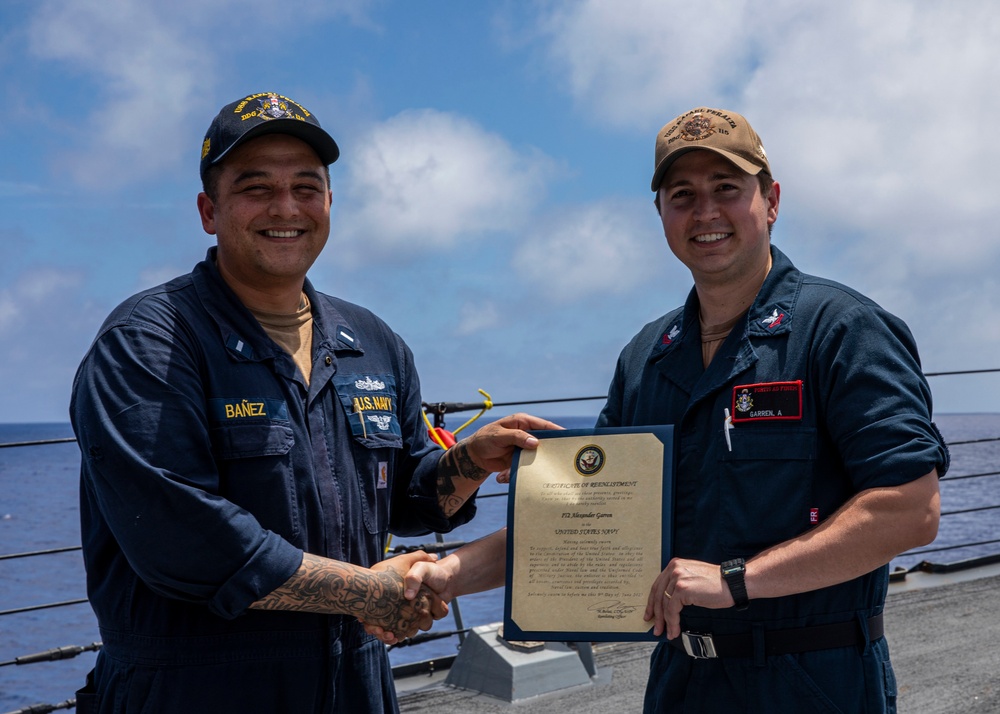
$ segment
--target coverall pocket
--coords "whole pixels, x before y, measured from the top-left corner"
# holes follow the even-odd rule
[[[381,448],[371,448],[357,439],[352,447],[363,505],[363,519],[367,530],[371,534],[387,533],[389,526],[389,503],[393,486],[393,476],[397,454],[402,445],[402,440],[398,439],[390,445],[386,445]]]
[[[353,438],[358,442],[369,448],[396,447],[401,443],[402,432],[397,412],[398,406],[395,380],[392,375],[379,375],[337,374],[332,379]]]
[[[163,672],[159,667],[139,666],[110,660],[103,663],[106,670],[104,678],[98,678],[97,692],[84,705],[94,707],[90,709],[80,709],[81,712],[93,712],[101,714],[153,714],[166,711],[170,708],[164,700],[162,689]]]
[[[290,425],[266,423],[228,424],[214,427],[210,432],[219,473],[218,494],[254,514],[263,527],[293,539],[299,535],[300,524],[296,482],[289,453],[296,442]]]
[[[806,711],[818,714],[844,714],[843,710],[834,703],[827,694],[799,664],[793,655],[782,655],[772,658],[772,666],[779,675],[790,704],[797,701],[800,707],[797,711]]]
[[[387,533],[389,525],[389,503],[393,487],[393,476],[398,453],[403,445],[402,432],[397,412],[398,407],[395,377],[390,374],[368,373],[360,374],[338,373],[332,379],[351,432],[353,453],[363,508],[362,514],[367,531],[372,534]]]
[[[813,495],[813,463],[817,449],[817,431],[813,428],[765,427],[753,425],[734,428],[728,433],[732,447],[721,451],[721,460],[719,497],[722,522],[727,524],[721,539],[723,546],[738,554],[754,553],[799,534],[810,528],[811,509],[818,505],[811,502]]]
[[[228,460],[287,454],[295,442],[294,434],[290,426],[270,423],[256,423],[219,426],[212,428],[212,440],[218,458]]]

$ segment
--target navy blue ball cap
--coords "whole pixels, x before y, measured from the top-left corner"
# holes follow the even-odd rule
[[[336,161],[340,153],[336,142],[320,125],[315,117],[298,103],[282,95],[274,93],[257,93],[246,97],[223,107],[212,122],[204,138],[201,154],[200,173],[203,180],[209,167],[221,161],[232,149],[249,140],[263,135],[276,133],[291,135],[304,141],[312,147],[322,162],[327,166]]]

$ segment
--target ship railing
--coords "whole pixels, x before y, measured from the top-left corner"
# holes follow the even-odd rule
[[[458,402],[423,403],[424,411],[434,417],[436,427],[444,427],[444,414],[478,410],[484,411],[492,407],[522,407],[541,404],[552,404],[606,399],[606,395],[552,399],[543,399],[501,403],[487,402],[468,403]],[[70,659],[82,654],[99,650],[102,643],[95,642],[84,645],[69,645],[17,657],[7,661],[0,661],[0,667]],[[1000,552],[951,563],[935,563],[924,560],[905,570],[892,573],[891,580],[902,580],[908,572],[944,573],[1000,562]],[[462,621],[458,597],[452,601],[450,610],[455,623],[454,629],[433,631],[416,635],[389,646],[390,649],[419,645],[431,641],[457,636],[460,644],[467,630]],[[465,545],[465,541],[444,541],[442,534],[435,534],[436,543],[399,545],[387,550],[392,555],[420,550],[430,553],[445,553]],[[974,547],[982,547],[1000,544],[1000,538],[943,546],[924,547],[903,553],[899,557],[910,557]],[[85,598],[68,600],[0,610],[0,617],[47,609],[80,605],[89,601]],[[18,553],[0,554],[0,561],[43,556],[82,550],[80,544]],[[69,699],[56,704],[37,704],[6,714],[40,714],[75,707],[75,699]],[[0,448],[33,447],[76,442],[74,437],[0,443]],[[925,373],[926,378],[1000,372],[1000,368]],[[941,512],[941,518],[1000,509],[999,504]],[[943,476],[941,482],[1000,476],[1000,470],[969,474]],[[948,448],[1000,442],[998,436],[948,442]],[[411,669],[425,667],[428,663],[417,662],[392,668],[397,675],[410,673]],[[507,491],[480,495],[476,498],[507,497]]]

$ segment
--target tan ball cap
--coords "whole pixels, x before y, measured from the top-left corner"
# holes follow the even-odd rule
[[[665,125],[657,135],[655,150],[655,168],[651,184],[652,191],[657,191],[665,173],[675,160],[684,154],[697,149],[706,149],[722,155],[748,174],[755,175],[762,171],[771,174],[765,151],[759,137],[744,117],[731,111],[702,107],[686,112]]]

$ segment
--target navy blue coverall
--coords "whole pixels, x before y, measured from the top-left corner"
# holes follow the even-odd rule
[[[81,519],[89,598],[97,616],[104,645],[93,672],[93,692],[80,694],[80,712],[393,712],[397,705],[384,645],[367,635],[351,617],[247,609],[297,572],[304,551],[366,567],[382,559],[389,532],[406,535],[449,530],[473,517],[473,500],[449,520],[438,507],[435,472],[441,451],[428,440],[422,420],[419,384],[411,352],[397,335],[368,310],[305,287],[314,319],[312,375],[308,387],[289,354],[276,345],[218,275],[212,249],[192,273],[132,297],[106,320],[77,373],[70,410],[82,454]]]
[[[837,283],[800,273],[782,253],[772,246],[773,266],[748,314],[732,331],[706,370],[703,364],[696,292],[692,290],[685,306],[645,326],[622,351],[598,427],[675,424],[675,556],[714,563],[752,555],[808,531],[863,489],[903,485],[936,469],[943,476],[948,464],[947,447],[931,420],[931,397],[911,334],[903,322],[857,292]],[[751,658],[692,659],[683,651],[662,642],[653,653],[645,707],[646,712],[800,713],[805,712],[894,712],[896,689],[885,637],[857,646]],[[753,633],[756,643],[763,631],[853,621],[864,631],[869,617],[882,612],[888,585],[888,565],[856,579],[820,590],[779,598],[753,600],[745,611],[685,607],[681,612],[682,630],[703,633]]]

